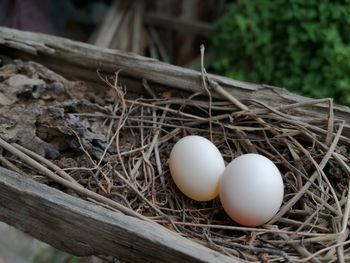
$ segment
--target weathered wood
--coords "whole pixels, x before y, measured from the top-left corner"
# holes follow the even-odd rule
[[[29,179],[0,167],[0,220],[28,233],[34,237],[46,242],[61,250],[80,256],[97,255],[107,255],[116,257],[124,262],[222,262],[233,263],[237,261],[180,236],[155,223],[150,223],[112,211],[84,200],[71,196],[60,191]]]
[[[145,24],[150,25],[157,27],[171,29],[183,32],[184,33],[190,33],[204,36],[208,36],[214,32],[214,28],[211,24],[204,22],[198,21],[194,21],[187,19],[180,19],[176,17],[171,17],[159,14],[146,14],[144,18]]]
[[[125,15],[128,6],[126,1],[114,0],[111,5],[103,21],[96,32],[96,33],[93,37],[90,42],[98,46],[105,47],[110,47],[112,42],[120,26],[122,20]]]
[[[143,0],[139,0],[134,2],[134,12],[132,28],[132,44],[131,51],[135,53],[140,54],[141,46],[140,44],[142,36],[143,26],[144,5],[144,4]]]
[[[43,64],[68,78],[73,79],[85,80],[89,82],[100,82],[96,73],[97,69],[112,73],[119,69],[123,70],[120,75],[128,78],[141,80],[146,79],[151,83],[155,83],[174,88],[192,92],[202,91],[201,78],[200,72],[175,66],[160,62],[157,60],[119,51],[97,47],[89,44],[74,41],[67,39],[41,34],[21,31],[5,28],[0,28],[0,49],[7,47],[6,52],[12,53],[16,56],[33,60]],[[266,85],[261,85],[243,82],[215,75],[209,75],[209,77],[217,82],[230,93],[240,100],[253,99],[258,99],[272,106],[278,106],[282,104],[300,102],[307,100],[307,98],[291,93],[284,89]],[[334,106],[335,119],[345,120],[345,125],[343,135],[350,137],[350,108],[343,106]],[[327,115],[328,105],[325,103],[306,108],[305,111],[315,116],[323,116]],[[212,97],[219,97],[214,92]],[[20,53],[15,54],[16,51]]]

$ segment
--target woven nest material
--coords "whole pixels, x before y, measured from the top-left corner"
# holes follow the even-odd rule
[[[240,102],[226,94],[221,101],[210,97],[210,79],[204,93],[179,96],[175,90],[156,92],[145,82],[145,94],[128,94],[123,84],[118,82],[118,75],[111,79],[100,76],[105,82],[106,89],[101,91],[77,82],[70,82],[39,65],[31,62],[13,61],[0,69],[0,79],[1,101],[4,106],[0,109],[1,123],[1,147],[12,150],[12,154],[5,151],[1,157],[2,164],[20,173],[31,176],[41,182],[68,192],[72,190],[85,197],[126,213],[156,222],[186,237],[225,254],[251,261],[274,262],[335,262],[339,260],[350,260],[348,220],[350,205],[349,190],[350,162],[349,139],[342,136],[343,122],[334,120],[331,100],[310,100],[302,103],[285,105],[275,108],[256,100]],[[236,224],[225,214],[218,198],[210,202],[196,202],[183,195],[174,184],[169,173],[168,160],[171,149],[178,140],[187,134],[200,135],[209,139],[217,146],[227,163],[245,153],[259,153],[273,161],[281,171],[285,187],[285,194],[281,209],[267,224],[256,228],[243,227]],[[322,102],[329,102],[329,115],[324,118],[309,116],[305,108]],[[12,148],[31,157],[26,161]],[[31,165],[35,160],[39,161],[43,167]],[[54,172],[45,171],[44,166]]]

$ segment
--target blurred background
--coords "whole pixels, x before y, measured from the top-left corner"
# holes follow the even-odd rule
[[[337,103],[350,106],[350,1],[305,0],[252,1],[244,0],[124,0],[0,0],[0,25],[23,30],[52,34],[90,43],[105,48],[117,49],[155,58],[173,64],[194,69],[200,69],[199,45],[206,44],[206,66],[209,72],[223,75],[240,80],[277,86],[286,88],[296,93],[315,98],[333,97]],[[18,240],[25,240],[24,235],[4,225],[0,229],[0,262],[76,262],[81,259],[64,254],[27,237],[27,250],[10,250],[19,244]],[[56,258],[46,261],[38,261],[44,254]],[[13,255],[19,255],[15,261]]]

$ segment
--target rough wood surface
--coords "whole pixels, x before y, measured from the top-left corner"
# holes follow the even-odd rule
[[[222,262],[233,263],[237,261],[180,236],[154,223],[147,222],[115,212],[78,198],[73,197],[62,192],[19,175],[13,172],[0,167],[0,220],[28,233],[34,237],[46,242],[61,250],[80,256],[97,255],[107,255],[114,256],[123,262]]]
[[[0,27],[0,50],[5,50],[8,54],[13,55],[19,58],[30,59],[41,63],[68,78],[78,80],[83,80],[88,82],[101,83],[95,71],[98,69],[106,72],[113,73],[118,70],[122,69],[121,75],[129,79],[137,80],[146,79],[151,82],[172,88],[193,92],[202,91],[201,77],[200,72],[160,62],[157,60],[115,50],[107,49],[67,39],[42,34],[27,32]],[[210,78],[218,83],[230,93],[234,95],[238,100],[258,99],[272,106],[278,106],[282,104],[301,102],[309,99],[292,93],[284,89],[266,85],[261,85],[243,82],[216,75],[209,75]],[[345,126],[343,135],[350,137],[350,108],[343,106],[334,106],[335,119],[340,119],[345,121]],[[325,103],[306,108],[305,111],[315,116],[326,115],[328,112],[328,105]],[[213,97],[219,97],[214,92]]]

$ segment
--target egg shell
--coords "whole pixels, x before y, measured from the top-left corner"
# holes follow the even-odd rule
[[[284,192],[284,184],[280,172],[273,162],[264,156],[257,154],[246,154],[238,157],[229,163],[221,177],[220,188],[220,199],[223,207],[227,214],[236,222],[245,226],[256,226],[264,224],[272,218],[278,211],[282,203]]]
[[[225,163],[219,151],[213,143],[207,139],[201,136],[191,135],[180,139],[174,146],[171,152],[169,162],[169,166],[172,178],[178,188],[187,196],[198,201],[208,201],[217,197],[219,192],[220,177],[225,168]]]

